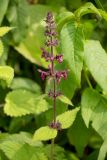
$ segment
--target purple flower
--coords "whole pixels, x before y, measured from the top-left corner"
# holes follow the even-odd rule
[[[56,32],[51,30],[50,32],[48,28],[45,32],[45,35],[51,37],[52,36],[56,36],[58,34]]]
[[[58,43],[57,39],[53,39],[55,40],[47,40],[45,44],[46,44],[47,47],[52,46],[57,46],[58,44]]]
[[[51,89],[48,94],[48,96],[54,98],[55,96],[55,98],[61,95],[61,92],[59,91],[58,90],[55,94]]]
[[[56,77],[57,83],[60,83],[61,79],[63,76],[61,71],[57,71],[59,72],[56,72]]]
[[[53,23],[54,22],[53,19],[53,14],[50,12],[48,12],[46,18],[45,22],[48,23]]]
[[[60,63],[64,62],[63,61],[63,55],[61,53],[60,55],[56,55],[55,59]]]
[[[64,80],[66,80],[68,75],[68,71],[66,70],[64,71],[62,71],[63,76]]]
[[[50,90],[48,94],[49,97],[53,97],[53,92]]]
[[[49,61],[50,57],[49,51],[48,53],[44,48],[41,48],[42,52],[41,58],[42,57],[43,59],[44,57],[46,61]]]
[[[67,73],[69,72],[65,71],[57,71],[56,73],[56,77],[57,83],[61,83],[60,82],[63,77],[65,81],[67,78]]]
[[[50,90],[48,94],[48,96],[52,98],[53,100],[53,120],[49,125],[50,128],[53,128],[57,130],[61,130],[62,127],[60,122],[57,121],[56,116],[56,101],[57,97],[61,95],[61,92],[57,90],[58,86],[57,86],[60,82],[62,78],[65,80],[67,79],[68,71],[68,70],[57,71],[55,68],[55,61],[59,62],[57,63],[62,63],[63,61],[63,55],[61,54],[55,55],[54,52],[54,46],[55,48],[58,44],[57,36],[56,27],[55,21],[52,13],[50,12],[48,12],[48,13],[45,20],[46,24],[45,33],[46,38],[45,47],[47,49],[41,48],[42,52],[42,53],[41,57],[45,59],[47,61],[49,61],[48,67],[48,71],[43,71],[39,69],[38,71],[39,71],[41,75],[41,79],[44,80],[48,77],[49,77],[50,82],[52,79],[53,83],[53,87]]]
[[[49,125],[49,127],[57,130],[60,131],[62,130],[61,125],[61,123],[57,121],[58,122],[51,122]]]
[[[41,73],[41,79],[44,80],[45,80],[46,77],[49,76],[49,72],[46,72],[39,69],[38,71]]]

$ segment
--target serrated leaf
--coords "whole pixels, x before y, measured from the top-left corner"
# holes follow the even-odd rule
[[[42,112],[46,111],[48,108],[48,103],[44,99],[42,95],[37,95],[29,91],[21,89],[20,89],[12,91],[8,94],[7,95],[6,100],[5,98],[6,103],[4,107],[4,112],[8,115],[13,116],[15,117],[24,115],[33,113],[34,114],[40,114]]]
[[[100,86],[106,93],[107,91],[107,55],[105,51],[102,47],[99,41],[91,40],[85,42],[84,53],[84,60],[90,72],[94,78]]]
[[[90,121],[92,126],[97,132],[98,132],[103,139],[106,139],[107,135],[107,131],[106,133],[107,127],[107,100],[101,95],[96,91],[93,89],[89,89],[89,88],[87,89],[83,92],[81,104],[82,104],[82,116],[87,127],[89,127]]]
[[[64,95],[60,95],[59,97],[58,95],[58,99],[64,103],[69,105],[73,106],[73,105],[70,99],[68,98]]]
[[[80,85],[81,77],[81,72],[83,65],[83,37],[82,26],[77,23],[78,22],[73,21],[71,22],[70,22],[64,25],[64,27],[62,29],[60,35],[61,33],[61,41],[62,53],[64,54],[64,58],[68,63],[69,68],[70,68],[72,73],[73,73],[75,78],[78,85]]]
[[[38,160],[43,160],[42,158],[44,158],[44,160],[48,160],[47,159],[47,158],[43,152],[42,148],[34,147],[31,146],[27,144],[20,143],[16,141],[15,142],[15,138],[13,141],[7,139],[7,140],[0,144],[0,148],[5,154],[9,159],[14,160],[22,160],[22,158],[23,156],[23,159],[28,160],[35,156],[37,160],[40,159]]]
[[[65,112],[60,115],[58,115],[56,119],[57,119],[57,121],[61,123],[61,128],[64,129],[69,128],[73,123],[79,110],[80,110],[79,106],[78,108],[76,108],[72,110]]]
[[[81,6],[83,7],[81,7],[74,12],[75,16],[80,19],[83,15],[87,14],[92,13],[96,14],[101,17],[101,15],[99,11],[92,3],[88,2],[83,5]]]
[[[0,27],[0,37],[2,37],[3,36],[11,30],[13,29],[13,27],[9,27],[3,26],[5,27]]]
[[[39,147],[43,147],[43,146],[42,142],[38,141],[39,142],[33,142],[32,139],[32,134],[31,134],[27,132],[19,132],[21,133],[11,134],[1,133],[0,136],[0,144],[6,142],[4,141],[9,141],[14,142],[14,141],[18,143],[25,144],[27,143],[28,144],[32,146]]]
[[[0,58],[3,53],[4,47],[2,41],[0,39]]]
[[[34,134],[33,140],[36,141],[45,141],[55,138],[57,135],[57,130],[52,128],[50,128],[47,126],[43,127],[42,127],[37,130],[36,131]]]
[[[13,68],[12,68],[8,66],[0,66],[0,79],[6,81],[6,84],[9,86],[10,85],[12,81],[14,76],[14,72]]]

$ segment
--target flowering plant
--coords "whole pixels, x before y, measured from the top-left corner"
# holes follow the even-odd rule
[[[63,61],[63,55],[61,54],[55,55],[54,52],[54,46],[55,48],[58,44],[56,28],[56,26],[53,16],[54,15],[50,12],[48,12],[46,18],[45,23],[46,21],[46,26],[45,35],[46,37],[45,48],[41,48],[42,54],[42,56],[41,57],[45,59],[45,60],[50,62],[50,63],[48,67],[48,71],[44,71],[39,69],[38,71],[41,73],[41,79],[44,80],[45,80],[46,77],[51,78],[51,80],[53,80],[54,85],[53,89],[49,91],[48,96],[53,98],[53,111],[54,113],[53,122],[51,122],[49,126],[53,128],[55,128],[59,130],[61,130],[61,126],[60,122],[56,122],[56,98],[62,94],[60,92],[56,90],[56,85],[59,85],[60,82],[63,77],[65,81],[67,78],[68,72],[67,70],[61,71],[56,71],[55,68],[54,62],[57,61],[58,63],[62,63]]]

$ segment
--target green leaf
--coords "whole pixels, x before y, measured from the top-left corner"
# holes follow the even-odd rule
[[[69,22],[70,21],[75,18],[74,14],[71,12],[66,11],[65,9],[62,9],[60,13],[61,14],[59,14],[56,16],[57,26],[58,31],[60,32],[65,23]]]
[[[101,15],[99,11],[92,3],[88,2],[89,3],[86,3],[83,5],[78,9],[74,12],[75,16],[79,19],[86,14],[92,13],[96,14],[101,17]]]
[[[107,21],[107,12],[101,9],[99,9],[99,11],[102,17]]]
[[[0,151],[0,160],[9,160],[1,150]]]
[[[72,21],[73,22],[70,22],[65,25],[64,26],[61,31],[61,41],[62,53],[64,54],[64,58],[68,63],[70,69],[73,74],[74,74],[77,84],[80,85],[81,77],[81,72],[83,65],[83,39],[82,26],[76,22]]]
[[[28,144],[32,146],[38,147],[42,147],[43,146],[42,142],[37,141],[39,142],[33,142],[32,138],[32,134],[31,134],[27,132],[21,132],[17,134],[11,134],[1,133],[0,138],[0,144],[5,143],[3,142],[9,141],[14,142],[14,141],[18,143],[25,144],[27,143]]]
[[[100,151],[96,150],[94,151],[90,154],[88,155],[90,156],[87,156],[86,160],[98,160],[98,152]]]
[[[3,36],[11,30],[13,29],[13,27],[9,27],[5,26],[4,27],[0,27],[0,37],[2,37]]]
[[[79,107],[72,110],[68,111],[67,111],[63,113],[60,115],[58,115],[56,119],[57,119],[57,121],[61,123],[62,130],[63,129],[65,129],[70,127],[73,123],[76,117],[77,113],[80,109]]]
[[[6,13],[7,8],[8,6],[9,0],[0,0],[0,5],[1,3],[0,8],[0,26]]]
[[[103,143],[100,149],[98,157],[98,160],[105,160],[107,152],[107,138]]]
[[[70,99],[63,95],[60,95],[59,97],[58,95],[58,99],[64,103],[69,105],[73,106],[73,105]]]
[[[82,118],[81,113],[82,112],[78,112],[75,120],[73,124],[68,130],[68,135],[67,133],[69,140],[70,144],[74,145],[77,151],[79,156],[82,157],[84,152],[85,147],[88,145],[89,139],[92,133],[92,130],[86,127],[86,126]]]
[[[92,126],[100,135],[103,139],[106,139],[107,135],[107,131],[106,133],[107,127],[107,100],[101,95],[96,91],[92,89],[88,89],[90,88],[87,89],[83,92],[81,104],[82,106],[82,116],[87,127],[88,127],[91,121]]]
[[[13,89],[24,89],[34,92],[40,93],[41,90],[39,85],[32,80],[31,79],[18,77],[19,78],[14,78],[10,87]]]
[[[34,160],[34,158],[35,156],[35,160],[39,160],[37,159],[42,160],[47,160],[47,158],[43,152],[43,149],[42,148],[34,147],[31,146],[27,144],[20,143],[16,141],[15,142],[15,138],[13,141],[6,139],[8,140],[4,141],[1,145],[0,143],[0,147],[1,149],[10,160],[22,160],[22,156],[24,160],[27,160],[32,159]]]
[[[6,84],[9,86],[10,85],[12,81],[14,76],[14,72],[13,68],[12,68],[8,66],[0,66],[0,79],[6,81]]]
[[[69,152],[64,149],[63,147],[59,146],[56,144],[54,146],[54,154],[55,160],[79,160],[79,158],[77,158],[76,154],[72,153],[72,151]],[[49,159],[50,159],[50,155],[51,145],[47,145],[45,146],[46,154],[47,154]]]
[[[3,53],[4,47],[2,41],[0,39],[0,58]]]
[[[100,42],[98,41],[92,40],[88,40],[90,41],[86,41],[84,49],[84,60],[90,72],[94,78],[100,86],[106,93],[107,91],[107,55],[105,51],[100,44]]]
[[[46,127],[42,127],[37,130],[36,131],[34,134],[33,140],[36,141],[45,141],[55,138],[57,135],[57,130],[56,129],[50,128],[47,126]]]
[[[30,24],[29,28],[28,33],[24,33],[25,31],[21,27],[19,23],[19,31],[17,31],[17,34],[20,34],[20,30],[22,30],[22,34],[25,34],[23,41],[21,41],[19,45],[13,47],[17,50],[17,51],[31,62],[39,65],[44,67],[48,67],[48,65],[42,57],[41,59],[41,51],[40,49],[44,44],[45,39],[44,34],[44,28],[45,24],[44,20],[45,16],[49,10],[52,10],[49,6],[36,4],[37,5],[30,5],[30,7],[27,11],[28,17],[30,20]],[[21,15],[20,16],[22,23],[24,22],[24,21]],[[22,4],[22,10],[23,8],[24,4],[23,6]]]
[[[28,27],[30,24],[30,20],[28,10],[29,12],[29,5],[26,0],[21,1],[19,0],[20,1],[15,2],[17,1],[11,1],[9,4],[7,14],[7,18],[11,26],[15,26],[16,28],[12,31],[14,40],[16,43],[20,42],[26,35],[28,32]]]
[[[18,117],[16,116],[20,116],[33,113],[34,114],[40,114],[42,112],[46,111],[48,108],[48,103],[44,99],[42,95],[37,95],[29,91],[22,89],[18,89],[13,91],[8,94],[7,93],[6,100],[5,98],[6,103],[4,107],[4,112],[8,115]]]

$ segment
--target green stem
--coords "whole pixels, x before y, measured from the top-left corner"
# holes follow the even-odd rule
[[[51,142],[51,155],[50,160],[54,160],[54,145],[55,139],[52,139]]]
[[[56,95],[55,97],[56,93],[56,81],[55,76],[53,79],[53,84],[54,82],[53,86],[54,84],[53,89],[54,96],[53,99],[53,120],[55,125],[56,121]],[[51,144],[51,150],[50,157],[51,159],[49,160],[54,160],[54,143],[55,139],[52,139]],[[51,68],[52,66],[51,71],[52,75],[54,76],[55,74],[54,65],[54,61],[51,62]],[[51,48],[51,56],[54,56],[53,50],[53,46],[51,46],[50,50]],[[51,43],[52,41],[52,36],[51,38]]]

